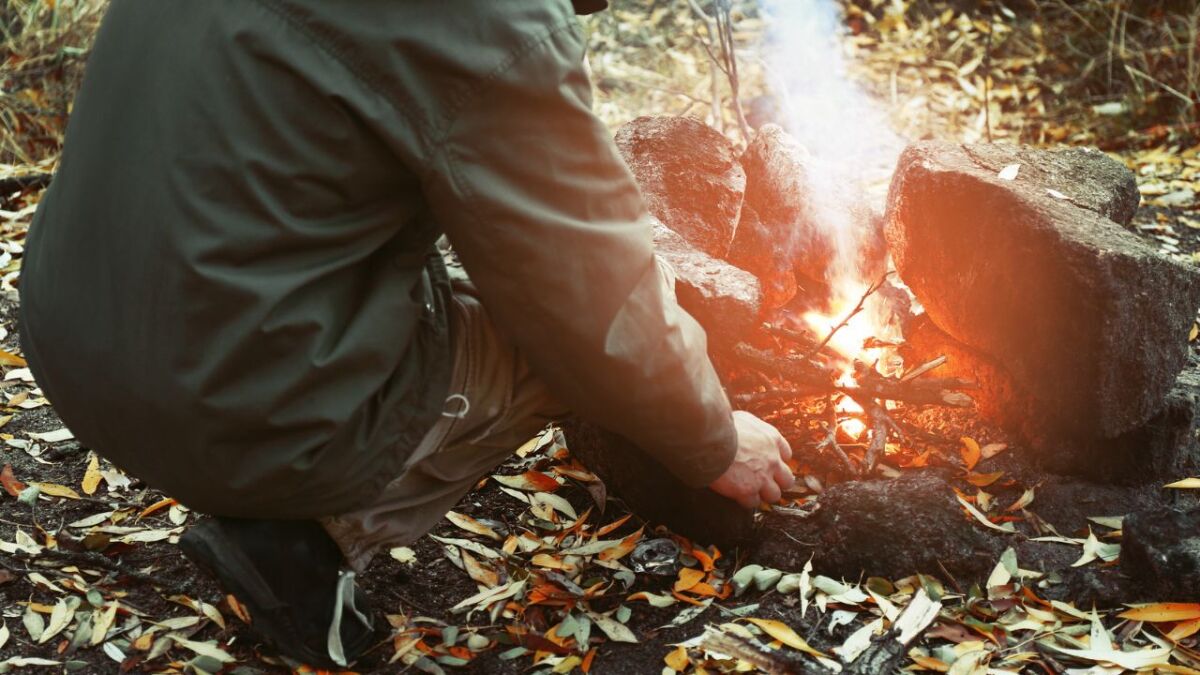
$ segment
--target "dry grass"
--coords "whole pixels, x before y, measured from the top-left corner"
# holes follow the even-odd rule
[[[63,132],[73,96],[82,75],[83,65],[106,0],[6,0],[0,7],[0,164],[34,164],[56,156],[61,145]]]
[[[865,77],[876,82],[878,93],[908,107],[908,135],[967,136],[970,141],[985,137],[989,120],[998,137],[1031,142],[1085,142],[1117,147],[1142,138],[1156,143],[1167,137],[1196,137],[1200,118],[1200,5],[1193,0],[1012,0],[1004,2],[858,0],[846,3]]]

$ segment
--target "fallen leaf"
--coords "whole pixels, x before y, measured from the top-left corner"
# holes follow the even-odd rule
[[[617,560],[623,557],[633,551],[637,544],[642,539],[644,527],[624,538],[614,546],[605,549],[598,553],[597,559],[605,562]]]
[[[135,520],[140,520],[149,516],[162,509],[177,505],[178,502],[172,498],[164,498],[147,507],[140,512]]]
[[[970,483],[978,487],[986,487],[995,482],[1004,475],[1004,471],[983,474],[969,473],[965,479]]]
[[[1164,488],[1183,489],[1200,489],[1200,477],[1190,477],[1175,482],[1164,485]]]
[[[678,592],[686,591],[694,587],[703,580],[706,575],[703,571],[697,569],[684,567],[679,570],[678,578],[674,584],[673,589]]]
[[[956,498],[973,518],[988,528],[1007,533],[1011,533],[1015,532],[1015,528],[1010,522],[1006,522],[1001,525],[992,522],[982,513],[972,505],[960,496],[956,494]]]
[[[488,588],[492,588],[498,586],[500,582],[500,576],[496,571],[480,562],[463,549],[460,553],[464,568],[472,580]]]
[[[25,368],[28,365],[25,359],[19,356],[4,350],[0,349],[0,365],[19,367]]]
[[[446,513],[445,518],[458,527],[468,532],[489,538],[499,542],[503,538],[490,527],[467,515],[456,512],[452,510]]]
[[[198,655],[211,658],[222,663],[229,663],[235,660],[233,656],[219,647],[215,641],[201,642],[184,639],[184,638],[172,635],[171,638],[178,644],[192,651]]]
[[[627,599],[631,601],[638,600],[643,600],[647,602],[652,606],[659,608],[667,607],[674,604],[678,601],[672,596],[651,593],[646,591],[631,594]]]
[[[401,564],[410,565],[416,562],[417,558],[413,549],[405,546],[395,547],[390,549],[389,553],[392,558]]]
[[[960,440],[962,444],[962,448],[960,449],[960,453],[968,471],[972,471],[981,458],[981,449],[978,443],[973,439],[969,437],[962,437]]]
[[[0,468],[0,484],[9,495],[13,497],[18,497],[22,491],[26,488],[25,484],[15,478],[10,464],[5,464],[2,470]]]
[[[1019,173],[1021,166],[1020,164],[1011,164],[1004,167],[998,174],[999,178],[1006,181],[1012,181],[1016,179]]]
[[[825,654],[813,648],[789,626],[777,620],[754,618],[747,618],[746,620],[756,625],[774,639],[788,646],[818,658],[828,658]]]
[[[1200,619],[1200,603],[1155,603],[1135,606],[1117,615],[1118,617],[1131,620],[1158,623]]]
[[[47,432],[28,432],[28,436],[46,443],[56,443],[74,439],[73,433],[68,428],[61,428]]]
[[[629,628],[624,624],[618,621],[607,614],[601,614],[585,609],[584,611],[597,627],[601,629],[609,639],[615,642],[631,643],[635,643],[639,642],[637,638]]]
[[[1200,618],[1180,622],[1167,633],[1166,637],[1173,642],[1177,642],[1191,636],[1200,630]]]
[[[89,452],[89,462],[83,478],[81,482],[81,488],[84,493],[88,495],[93,495],[96,491],[102,479],[100,471],[99,458],[94,452]]]
[[[97,646],[104,642],[108,633],[114,622],[118,609],[118,605],[115,601],[109,603],[103,611],[98,609],[93,612],[93,629],[91,641],[92,646]]]
[[[63,485],[53,483],[31,482],[30,485],[38,488],[44,494],[57,497],[73,499],[78,500],[82,498],[74,489]]]
[[[492,475],[493,480],[507,487],[518,490],[533,492],[543,491],[548,492],[558,489],[559,483],[552,477],[537,471],[528,471],[522,474],[512,476]]]
[[[684,672],[690,663],[686,648],[680,644],[663,659],[668,668],[676,672]]]
[[[1004,510],[1008,511],[1014,511],[1026,508],[1032,503],[1035,497],[1035,491],[1032,487],[1024,491],[1021,497],[1020,497],[1012,504]]]

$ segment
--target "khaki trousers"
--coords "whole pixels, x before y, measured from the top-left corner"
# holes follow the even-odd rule
[[[459,269],[449,268],[454,292],[449,308],[455,360],[444,414],[415,450],[399,476],[386,486],[374,504],[361,510],[323,519],[323,526],[340,547],[352,569],[362,572],[379,549],[409,544],[425,534],[479,482],[546,425],[570,413],[529,370],[525,360],[508,341],[499,335],[479,300],[475,288]],[[674,296],[675,273],[661,258],[656,261],[669,295]]]
[[[513,346],[497,333],[469,280],[452,268],[453,299],[450,305],[454,360],[449,393],[442,416],[414,451],[399,476],[386,486],[374,505],[360,510],[324,519],[321,524],[339,545],[352,569],[363,571],[380,548],[409,544],[433,528],[440,519],[484,477],[510,457],[514,451],[550,423],[570,412],[557,402],[540,380],[531,374],[526,363]]]

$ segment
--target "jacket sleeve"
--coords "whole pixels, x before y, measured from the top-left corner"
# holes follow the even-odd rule
[[[424,186],[436,218],[441,222],[496,325],[528,359],[531,368],[579,416],[634,441],[690,486],[707,486],[729,466],[737,448],[730,406],[707,355],[705,334],[697,322],[678,306],[662,280],[654,259],[650,219],[632,176],[618,154],[607,129],[590,111],[590,86],[583,65],[583,43],[573,18],[524,50],[491,75],[460,110],[434,152]]]

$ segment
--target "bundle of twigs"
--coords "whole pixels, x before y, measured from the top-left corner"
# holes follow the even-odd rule
[[[954,407],[970,407],[974,401],[963,390],[974,388],[975,383],[957,378],[933,377],[929,374],[948,361],[944,355],[911,369],[899,376],[888,376],[879,372],[873,364],[855,360],[851,378],[846,378],[820,358],[836,333],[846,327],[854,316],[864,309],[867,299],[883,286],[886,276],[867,289],[858,303],[820,342],[814,343],[807,335],[772,326],[764,327],[768,333],[805,349],[781,353],[742,343],[733,347],[732,358],[738,365],[762,375],[762,380],[773,384],[761,390],[734,394],[732,400],[737,407],[744,407],[772,400],[784,401],[825,397],[826,435],[816,445],[816,449],[832,451],[852,474],[867,475],[874,469],[890,436],[904,437],[888,410],[887,402]],[[856,466],[838,440],[839,422],[834,400],[840,395],[847,397],[863,408],[862,418],[869,431],[863,462]]]

